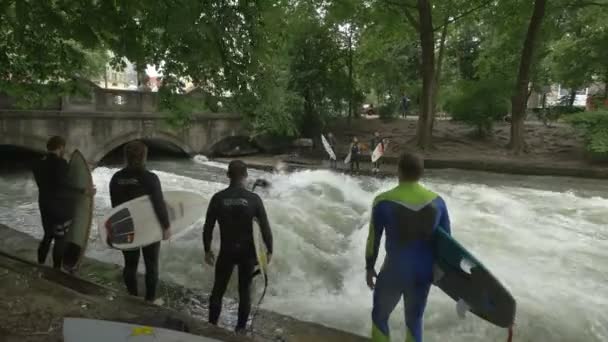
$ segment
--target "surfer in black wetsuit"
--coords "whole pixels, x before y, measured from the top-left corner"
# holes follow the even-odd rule
[[[371,156],[378,145],[378,144],[382,143],[382,140],[378,131],[376,131],[370,143],[369,150],[370,150],[370,154]],[[379,172],[380,164],[379,160],[375,162],[372,162],[372,173],[376,173]]]
[[[68,177],[69,165],[64,158],[66,141],[61,137],[55,136],[47,140],[47,153],[37,164],[34,168],[34,177],[39,189],[39,206],[44,234],[43,238],[39,246],[37,259],[39,264],[45,263],[51,244],[54,240],[52,256],[54,269],[61,269],[65,245],[64,238],[73,216],[73,195],[87,193],[94,196],[95,189],[79,189],[68,185]]]
[[[350,161],[350,167],[351,173],[358,172],[360,168],[359,161],[361,148],[357,137],[353,137],[352,144],[351,142],[350,149],[351,158]]]
[[[147,148],[145,144],[136,140],[125,146],[126,167],[114,174],[110,183],[110,197],[113,208],[136,198],[149,195],[156,215],[163,230],[163,240],[169,239],[171,235],[169,216],[163,197],[161,185],[157,176],[145,168],[145,163],[147,156]],[[123,272],[123,278],[129,294],[138,296],[137,277],[137,271],[140,255],[143,254],[146,271],[145,277],[146,285],[145,301],[153,302],[156,297],[156,290],[159,276],[158,269],[160,245],[160,241],[139,249],[123,251],[125,266]]]
[[[236,328],[236,332],[244,332],[251,309],[251,296],[250,289],[255,267],[257,262],[253,238],[253,220],[257,219],[267,251],[267,259],[270,263],[273,249],[272,234],[262,200],[258,195],[245,189],[244,182],[248,176],[246,164],[239,160],[229,163],[228,174],[231,183],[228,188],[215,194],[210,202],[203,230],[203,241],[205,253],[205,262],[212,267],[215,263],[215,280],[209,303],[209,322],[216,325],[220,316],[222,305],[222,299],[235,266],[238,266],[239,296],[238,322]],[[211,246],[215,221],[219,222],[221,243],[219,255],[216,262]]]
[[[329,132],[327,138],[328,143],[332,150],[336,153],[336,145],[337,145],[335,137],[334,137],[333,133]],[[333,159],[330,158],[330,168],[335,169],[337,168],[337,160]]]

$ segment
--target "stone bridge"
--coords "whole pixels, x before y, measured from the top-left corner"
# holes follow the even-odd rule
[[[111,151],[130,141],[140,139],[163,146],[170,150],[179,151],[189,155],[202,154],[213,154],[219,151],[234,148],[234,141],[244,141],[247,134],[243,129],[240,116],[235,114],[207,113],[192,115],[190,124],[186,127],[176,128],[167,123],[166,115],[154,111],[156,98],[155,93],[111,90],[96,88],[93,96],[87,101],[77,100],[64,97],[40,110],[16,110],[5,98],[0,100],[0,145],[7,145],[19,147],[38,152],[45,151],[46,142],[50,136],[59,135],[66,138],[69,150],[79,149],[91,164],[96,164]]]

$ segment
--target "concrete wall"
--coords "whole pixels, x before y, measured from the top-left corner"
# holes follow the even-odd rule
[[[89,113],[46,111],[0,111],[0,145],[10,145],[22,147],[36,151],[44,151],[47,138],[54,135],[62,135],[67,139],[69,151],[78,148],[92,164],[98,163],[102,158],[114,149],[130,141],[137,139],[152,139],[177,146],[186,153],[191,155],[200,153],[207,154],[212,153],[215,145],[229,136],[247,135],[242,128],[240,116],[228,114],[215,114],[195,115],[192,123],[188,128],[174,129],[167,124],[162,114],[148,113],[133,113],[99,112]]]

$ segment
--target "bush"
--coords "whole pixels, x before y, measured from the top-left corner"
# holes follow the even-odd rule
[[[380,118],[383,119],[390,119],[395,117],[399,108],[399,102],[391,101],[378,106],[378,113]]]
[[[587,112],[574,114],[567,118],[567,122],[568,122],[583,132],[585,140],[585,148],[589,156],[590,156],[594,159],[601,159],[605,160],[608,156],[608,111],[598,111],[594,112]]]
[[[449,112],[454,120],[463,122],[476,128],[478,137],[485,137],[492,132],[493,123],[501,119],[508,114],[510,106],[509,97],[509,87],[503,82],[491,80],[482,80],[480,81],[462,81],[447,95],[444,106],[446,111]]]

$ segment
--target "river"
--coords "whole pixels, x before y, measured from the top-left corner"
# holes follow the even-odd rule
[[[561,178],[510,176],[447,170],[429,172],[423,183],[444,197],[450,209],[454,236],[472,251],[511,290],[518,304],[514,341],[608,341],[608,183],[604,181]],[[283,175],[254,171],[250,171],[250,178],[267,178],[273,185],[271,189],[262,193],[275,236],[275,253],[271,270],[270,286],[263,307],[270,310],[364,335],[370,332],[371,294],[365,284],[364,250],[371,202],[376,193],[394,186],[394,180],[381,180],[365,177],[354,178],[325,171],[304,171]],[[436,288],[432,288],[425,316],[425,341],[506,341],[506,331],[493,326],[470,314],[464,319],[457,318],[454,302]],[[161,276],[187,286],[209,292],[214,272],[202,264],[201,223],[162,247]],[[40,238],[41,234],[36,198],[37,190],[29,171],[3,171],[0,181],[0,222]],[[182,189],[201,193],[207,200],[225,185],[225,165],[207,161],[203,156],[189,160],[167,160],[150,162],[149,167],[157,172],[165,189]],[[110,207],[108,183],[116,168],[98,167],[93,174],[97,190],[95,212],[98,217]],[[104,261],[122,263],[121,253],[104,248],[97,237],[95,225],[87,255]],[[393,341],[404,341],[403,310],[399,305],[391,318]],[[220,236],[216,231],[215,244]]]

